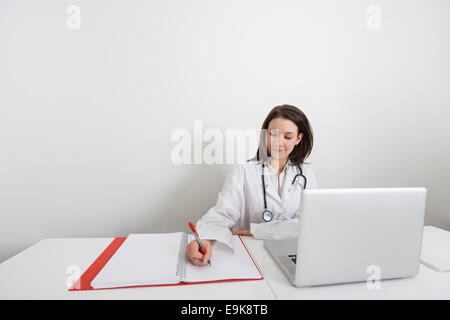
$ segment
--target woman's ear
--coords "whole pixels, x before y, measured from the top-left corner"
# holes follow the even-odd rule
[[[303,135],[303,133],[300,133],[295,144],[296,145],[297,145],[301,142]]]

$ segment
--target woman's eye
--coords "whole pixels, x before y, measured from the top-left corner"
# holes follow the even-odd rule
[[[292,138],[290,137],[284,137],[288,140],[290,140]]]

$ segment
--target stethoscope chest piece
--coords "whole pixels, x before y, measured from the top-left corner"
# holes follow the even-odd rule
[[[269,210],[265,210],[262,215],[263,220],[266,222],[270,222],[272,220],[273,216],[272,212]]]

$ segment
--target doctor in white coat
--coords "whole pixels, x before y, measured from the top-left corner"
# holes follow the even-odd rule
[[[237,165],[231,174],[227,176],[222,190],[219,194],[216,205],[200,218],[196,225],[197,231],[206,250],[205,254],[200,253],[197,241],[191,241],[186,248],[186,255],[191,262],[196,265],[206,265],[213,254],[213,243],[218,240],[231,247],[232,236],[237,234],[242,235],[252,235],[258,239],[276,239],[296,237],[302,189],[318,188],[311,165],[304,163],[305,158],[310,154],[313,144],[313,136],[309,121],[302,111],[293,106],[283,105],[273,108],[264,121],[262,127],[258,152],[254,158],[243,164]]]

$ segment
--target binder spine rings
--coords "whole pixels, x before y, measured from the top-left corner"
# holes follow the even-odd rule
[[[187,239],[187,233],[183,232],[181,237],[180,246],[178,254],[178,259],[176,271],[176,276],[178,276],[180,280],[181,281],[186,275],[186,270],[187,258],[185,253],[186,249]]]

